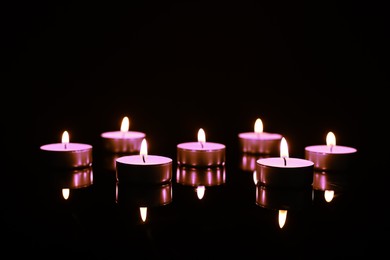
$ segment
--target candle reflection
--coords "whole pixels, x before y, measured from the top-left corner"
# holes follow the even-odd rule
[[[287,210],[279,210],[278,213],[278,219],[279,227],[282,228],[283,228],[286,222],[287,216]]]
[[[55,172],[50,174],[52,179],[53,183],[61,189],[62,197],[66,200],[70,198],[71,190],[84,188],[93,185],[93,172],[92,167],[86,167],[84,168],[77,169],[71,170],[64,170]]]
[[[322,171],[315,171],[313,177],[313,189],[315,192],[315,194],[320,194],[327,203],[331,202],[336,197],[344,190],[347,188],[347,174],[333,174],[328,172]]]
[[[201,199],[205,196],[206,187],[216,186],[224,184],[226,181],[226,177],[225,166],[218,167],[202,168],[191,167],[183,166],[178,166],[176,173],[176,182],[180,184],[188,186],[195,187],[195,191],[199,199]]]
[[[148,185],[140,186],[124,184],[117,182],[116,185],[116,203],[119,205],[123,205],[126,207],[135,207],[139,208],[140,217],[143,223],[147,221],[147,214],[149,208],[162,206],[172,203],[172,184],[171,182],[160,185]]]
[[[279,188],[269,187],[259,184],[256,187],[256,205],[272,210],[278,210],[278,219],[279,227],[282,228],[284,227],[287,220],[287,215],[288,211],[293,210],[301,210],[307,208],[311,205],[312,192],[311,188],[298,189],[286,188]]]
[[[251,172],[255,170],[256,168],[256,162],[257,160],[263,158],[267,158],[271,156],[267,155],[263,155],[247,153],[242,153],[241,156],[240,164],[240,168],[241,170]]]

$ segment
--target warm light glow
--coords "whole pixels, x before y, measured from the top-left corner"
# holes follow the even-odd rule
[[[118,203],[119,189],[118,181],[116,181],[115,194],[115,202]]]
[[[331,202],[333,200],[334,196],[334,190],[325,190],[324,193],[324,197],[326,202]]]
[[[200,128],[198,132],[198,142],[202,144],[202,145],[206,142],[206,138],[204,130],[201,128]]]
[[[326,137],[326,142],[327,146],[335,146],[336,144],[336,138],[333,132],[329,132]]]
[[[204,197],[205,191],[205,186],[198,186],[196,189],[196,191],[197,195],[200,200]]]
[[[64,131],[62,135],[62,143],[64,144],[68,144],[70,141],[69,133],[66,131]]]
[[[284,137],[281,139],[280,148],[280,157],[283,158],[287,158],[285,159],[289,158],[289,155],[287,142],[285,138]]]
[[[140,213],[142,221],[145,222],[147,217],[147,207],[140,207]]]
[[[129,129],[130,121],[129,123],[129,119],[126,115],[122,120],[120,131],[123,132],[127,132]]]
[[[67,200],[69,197],[70,193],[70,189],[69,188],[65,188],[63,189],[62,190],[62,195],[65,200]]]
[[[257,173],[255,170],[253,173],[253,180],[255,185],[257,185],[258,181],[257,177]]]
[[[285,224],[287,216],[287,210],[279,210],[278,220],[279,222],[279,227],[282,228],[283,228],[283,227]]]
[[[140,155],[145,161],[147,154],[147,144],[146,139],[143,139],[141,143],[140,154]]]
[[[262,133],[263,131],[263,124],[261,119],[259,117],[255,122],[254,129],[255,133]]]

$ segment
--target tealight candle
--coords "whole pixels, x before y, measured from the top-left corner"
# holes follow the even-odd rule
[[[70,143],[69,133],[66,131],[64,131],[62,137],[62,142],[43,145],[40,148],[43,153],[43,158],[47,161],[47,165],[57,168],[74,168],[90,166],[92,165],[92,145],[79,143]]]
[[[129,131],[130,121],[126,115],[122,120],[120,131],[115,131],[105,132],[101,134],[103,141],[103,147],[108,151],[116,153],[138,153],[140,150],[140,146],[143,139],[145,138],[146,134],[142,132],[136,131]]]
[[[198,142],[191,142],[181,143],[177,145],[177,160],[179,165],[186,165],[200,167],[220,166],[225,164],[225,152],[226,148],[224,144],[217,143],[213,142],[206,142],[206,138],[204,130],[201,127],[198,132]]]
[[[168,157],[161,156],[155,155],[148,155],[147,150],[147,146],[146,139],[142,139],[140,150],[140,155],[132,155],[122,156],[116,159],[116,170],[117,178],[118,182],[141,183],[147,184],[156,183],[162,183],[166,182],[171,181],[172,177],[172,159]]]
[[[278,148],[280,141],[282,137],[280,134],[275,133],[263,132],[263,122],[259,117],[255,122],[254,128],[254,132],[246,132],[238,134],[241,151],[245,153],[264,154],[274,154],[274,155],[278,154]]]
[[[351,147],[336,145],[336,138],[333,132],[328,132],[326,139],[326,145],[317,145],[309,146],[305,147],[305,158],[313,162],[314,164],[314,169],[318,170],[327,171],[338,171],[347,170],[352,163],[354,156],[357,151],[357,149]]]
[[[258,182],[266,186],[291,187],[304,187],[312,184],[313,180],[314,167],[314,163],[309,160],[297,158],[290,158],[289,156],[287,142],[283,136],[280,143],[280,157],[272,157],[259,159],[256,163],[256,173]]]

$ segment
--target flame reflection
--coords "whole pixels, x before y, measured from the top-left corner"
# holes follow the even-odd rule
[[[142,222],[147,222],[148,209],[154,207],[158,207],[166,205],[172,203],[172,184],[171,182],[160,185],[146,185],[142,186],[132,185],[125,183],[116,182],[116,187],[115,191],[116,201],[117,204],[126,208],[129,207],[138,207]]]
[[[215,167],[208,167],[204,168],[183,166],[178,166],[176,173],[176,182],[183,185],[188,186],[195,187],[195,191],[199,199],[203,199],[207,187],[223,185],[226,181],[226,175],[225,166]]]

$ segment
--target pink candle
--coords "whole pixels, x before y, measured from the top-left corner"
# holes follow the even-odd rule
[[[280,148],[280,157],[275,157],[263,158],[258,160],[256,166],[256,174],[258,182],[266,186],[291,187],[306,187],[313,184],[314,162],[305,159],[295,158],[289,158],[288,152],[288,148],[287,143],[284,136],[281,141]]]
[[[64,130],[62,137],[62,142],[43,145],[40,148],[43,153],[43,158],[47,163],[47,165],[52,167],[59,168],[74,168],[90,166],[92,165],[92,146],[88,144],[76,143],[71,143],[68,132]]]
[[[330,171],[338,171],[347,170],[351,165],[357,151],[357,149],[351,147],[336,145],[336,140],[335,136],[332,132],[328,132],[326,139],[326,145],[317,145],[309,146],[305,147],[305,158],[313,162],[315,170]]]
[[[278,154],[278,150],[280,141],[282,137],[280,134],[274,133],[263,132],[263,125],[262,121],[259,117],[255,122],[254,128],[254,132],[246,132],[238,134],[240,145],[242,152],[248,153],[261,154]]]
[[[179,165],[185,165],[201,167],[220,166],[225,164],[225,145],[218,143],[210,142],[206,142],[205,133],[201,127],[198,132],[198,142],[190,142],[182,143],[177,145],[177,160]]]
[[[122,120],[120,131],[115,131],[105,132],[101,134],[103,141],[103,145],[106,150],[111,152],[118,153],[137,153],[140,151],[141,141],[145,138],[146,134],[142,132],[134,131],[129,131],[129,125],[130,125],[128,117],[124,117]]]
[[[147,140],[143,139],[139,155],[130,155],[119,157],[116,161],[116,170],[117,178],[118,182],[141,183],[162,183],[166,182],[171,181],[172,175],[172,159],[167,157],[155,155],[147,155],[147,146],[146,141]]]

